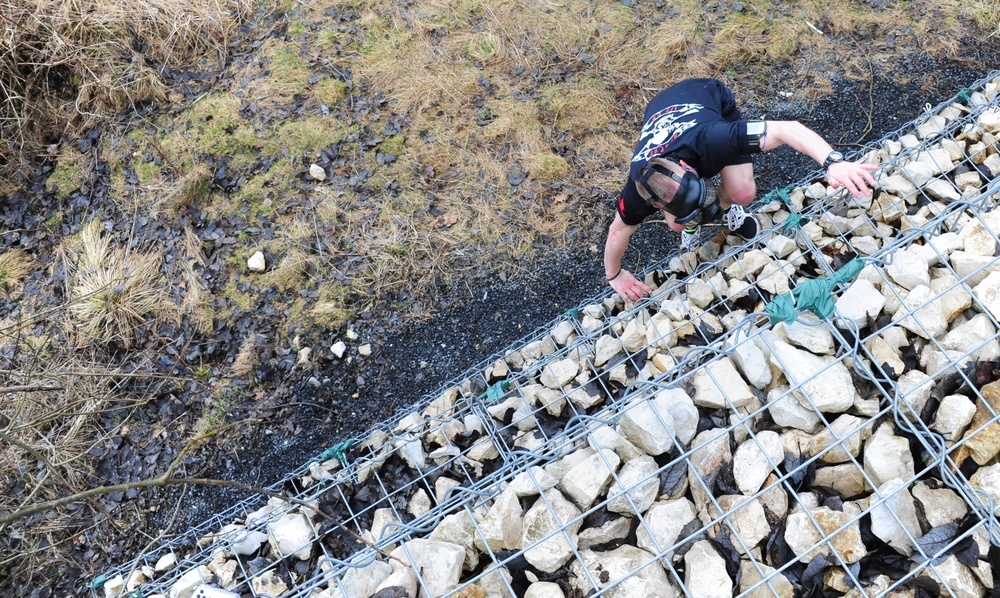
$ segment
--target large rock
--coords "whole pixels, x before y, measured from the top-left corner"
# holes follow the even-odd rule
[[[567,496],[582,509],[587,509],[610,482],[613,472],[617,471],[622,460],[613,451],[601,450],[572,467],[560,481],[559,486]]]
[[[838,511],[825,507],[812,508],[809,514],[801,511],[793,513],[786,520],[785,540],[794,553],[799,557],[800,562],[807,563],[819,554],[831,556],[830,547],[826,542],[821,542],[821,538],[830,538],[830,543],[844,561],[849,564],[857,562],[867,554],[867,549],[862,540],[860,526],[856,514],[846,511]],[[817,522],[815,526],[809,516]]]
[[[420,598],[433,598],[447,593],[458,585],[465,559],[465,549],[460,546],[445,542],[413,538],[391,552],[389,561],[394,570],[409,567],[419,572],[422,580]]]
[[[481,532],[475,537],[476,546],[483,550],[488,546],[492,550],[501,550],[520,549],[523,529],[523,513],[518,495],[513,487],[509,486],[495,499],[484,519],[479,524]]]
[[[757,344],[755,338],[748,338],[745,332],[741,330],[735,333],[731,341],[727,344],[727,348],[732,349],[732,358],[738,368],[751,385],[760,390],[766,389],[772,380],[772,374],[768,361],[763,352]]]
[[[627,407],[620,419],[618,430],[628,441],[652,456],[660,455],[670,450],[673,446],[675,437],[684,444],[690,441],[696,431],[698,420],[698,412],[691,398],[681,389],[665,389],[650,399],[640,399]]]
[[[853,320],[860,327],[864,327],[878,316],[886,302],[885,298],[873,284],[867,280],[859,278],[851,284],[835,302],[836,311],[843,317]]]
[[[311,524],[306,516],[301,513],[288,513],[277,520],[268,524],[269,536],[271,546],[275,553],[283,556],[294,555],[301,560],[308,560],[311,555],[315,535]]]
[[[552,573],[561,567],[573,554],[577,532],[582,524],[579,509],[563,497],[557,489],[550,489],[541,495],[524,516],[522,544],[525,548],[524,557],[530,564],[547,573]]]
[[[695,543],[684,556],[685,568],[685,585],[689,595],[693,598],[731,598],[733,582],[727,572],[725,559],[718,553],[710,542],[705,539]]]
[[[781,369],[792,386],[799,385],[798,391],[803,395],[803,404],[810,404],[820,411],[826,413],[841,413],[853,406],[857,395],[849,371],[842,361],[829,357],[821,357],[794,347],[771,334],[769,341],[772,350],[771,357],[772,364]]]
[[[928,286],[920,285],[910,291],[904,298],[900,306],[894,315],[895,320],[899,320],[899,325],[925,339],[937,338],[947,331],[948,326],[940,300],[935,298],[935,293]]]
[[[643,518],[645,524],[640,523],[636,531],[636,545],[640,548],[657,554],[670,548],[681,538],[681,533],[686,525],[696,520],[695,506],[688,499],[684,498],[657,502],[648,509]]]
[[[697,370],[693,378],[693,382],[695,390],[694,403],[699,406],[717,410],[721,408],[734,409],[748,405],[755,397],[744,380],[728,357],[724,357]]]
[[[914,549],[914,542],[922,536],[914,501],[904,481],[900,479],[891,479],[877,488],[877,495],[885,500],[879,503],[876,496],[872,497],[873,506],[871,512],[871,529],[873,534],[888,544],[901,554],[908,556],[912,554]]]
[[[778,434],[772,431],[761,431],[754,437],[743,442],[736,451],[733,462],[733,474],[738,487],[745,495],[751,495],[757,492],[769,474],[784,461],[784,450],[782,441]]]
[[[659,488],[659,477],[656,473],[658,468],[656,461],[652,457],[642,456],[627,460],[618,472],[617,479],[609,490],[607,509],[612,512],[626,514],[643,513],[650,507],[657,496]]]
[[[655,560],[654,554],[632,546],[624,545],[614,550],[603,552],[584,550],[580,552],[581,559],[574,559],[570,568],[569,583],[583,595],[617,584],[600,595],[610,598],[632,598],[639,597],[678,598],[680,594],[679,589],[669,579],[663,567],[649,564]],[[593,588],[590,579],[595,580],[599,587]]]
[[[890,425],[883,425],[869,438],[865,445],[864,456],[864,464],[865,472],[869,475],[876,486],[880,486],[893,479],[911,479],[914,475],[914,460],[909,448],[909,442],[907,438],[894,435]]]

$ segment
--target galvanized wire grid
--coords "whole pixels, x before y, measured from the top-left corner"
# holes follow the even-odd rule
[[[968,541],[1000,543],[1000,527],[992,515],[996,498],[978,487],[959,470],[981,433],[1000,425],[996,407],[982,397],[964,365],[997,341],[998,318],[972,292],[999,262],[952,260],[951,235],[974,225],[997,240],[995,178],[965,176],[966,186],[911,165],[916,161],[935,163],[983,113],[997,109],[995,73],[966,91],[972,111],[957,111],[958,95],[870,147],[868,154],[894,176],[895,194],[877,194],[871,206],[856,206],[841,193],[829,194],[802,180],[787,205],[776,201],[758,208],[768,226],[758,238],[706,263],[671,255],[648,278],[666,279],[650,299],[628,307],[607,292],[529,336],[518,349],[488,359],[435,395],[353,443],[342,464],[337,459],[309,462],[269,489],[293,494],[296,504],[253,496],[107,576],[146,571],[152,579],[137,586],[144,596],[167,594],[185,578],[212,583],[221,564],[239,569],[227,591],[242,595],[327,596],[351,595],[350,578],[360,570],[390,561],[385,554],[397,547],[412,562],[411,541],[426,538],[439,526],[458,522],[467,527],[480,559],[449,594],[477,585],[506,596],[524,591],[510,573],[531,553],[562,547],[582,595],[629,595],[649,579],[664,577],[676,593],[693,594],[683,556],[706,537],[741,556],[743,583],[732,594],[788,595],[786,573],[799,575],[799,557],[777,563],[753,522],[788,502],[788,516],[814,531],[801,562],[822,554],[827,583],[860,596],[877,595],[930,576],[946,595],[962,595],[950,585],[948,553]],[[880,284],[899,309],[875,322],[861,324],[838,313],[827,319],[805,317],[784,325],[825,331],[828,356],[802,372],[762,310],[765,302],[803,279],[830,275],[853,254],[868,264],[859,279]],[[928,412],[914,408],[913,399],[923,386],[904,385],[876,356],[875,345],[901,326],[927,337],[923,350],[936,361],[929,378],[964,382],[982,412],[964,436],[946,440]],[[899,579],[867,586],[853,539],[862,523],[887,513],[915,555],[913,569]],[[955,491],[972,515],[945,543],[927,544],[895,506],[929,479]],[[593,539],[580,543],[577,530],[611,512],[625,513],[644,552],[629,571],[602,571]],[[501,548],[488,509],[510,499],[511,487],[537,489],[519,498],[559,521],[555,528],[516,550]],[[992,336],[961,353],[930,331],[924,314],[944,297],[966,293],[971,299],[962,316],[992,325]],[[886,425],[920,449],[911,472],[891,484],[871,477],[858,448]],[[610,485],[572,512],[553,504],[545,472],[585,461],[607,472]],[[620,469],[627,448],[615,429],[636,417],[658,420],[669,446],[642,475]],[[766,462],[767,478],[756,488],[735,488],[704,460],[730,443]],[[698,435],[675,436],[675,417],[649,405],[661,394],[711,392],[723,402],[697,411]],[[750,346],[769,356],[774,370],[787,373],[789,383],[765,396],[732,366]],[[917,252],[934,266],[936,283],[915,302],[894,283],[894,261]],[[798,405],[790,412],[813,423],[822,440],[784,441],[780,455],[773,452],[775,410]],[[850,386],[861,385],[871,396],[854,404],[849,415],[816,404],[816,390],[846,376]],[[275,523],[296,516],[307,522],[308,534],[267,560],[242,545],[278,544]],[[822,506],[832,498],[804,479],[820,470],[836,493],[866,497],[839,510]],[[957,160],[967,172],[981,172],[980,161],[997,148],[995,139]],[[644,487],[674,481],[658,498],[656,511],[638,500]],[[671,536],[662,529],[664,514],[691,514],[690,523]],[[166,572],[154,573],[156,562],[169,552],[180,563]],[[788,251],[761,270],[754,259]],[[295,582],[270,587],[258,581],[269,576]],[[323,515],[306,516],[300,501],[317,507]],[[435,586],[416,572],[424,593]]]

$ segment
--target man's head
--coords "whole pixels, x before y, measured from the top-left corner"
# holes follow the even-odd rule
[[[646,167],[642,169],[639,179],[636,184],[637,190],[646,202],[657,209],[664,209],[670,203],[680,186],[680,180],[676,177],[683,177],[684,171],[682,167],[675,162],[661,158],[653,158],[648,162]]]
[[[652,158],[642,171],[636,183],[637,190],[651,207],[665,210],[674,216],[676,222],[682,224],[697,225],[703,222],[709,222],[719,219],[722,212],[714,186],[710,182],[700,178],[693,172],[687,171],[680,165],[675,162],[661,158]]]

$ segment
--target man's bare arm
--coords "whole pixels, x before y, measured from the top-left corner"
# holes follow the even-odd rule
[[[632,234],[637,230],[638,226],[629,226],[622,221],[620,215],[616,213],[614,220],[610,226],[604,252],[604,258],[605,274],[612,288],[628,302],[633,302],[651,293],[651,289],[628,272],[622,268],[622,260]]]
[[[761,142],[761,151],[769,151],[786,144],[799,152],[809,156],[821,165],[833,150],[832,146],[819,135],[798,121],[767,121],[766,133]],[[870,173],[878,166],[845,161],[832,164],[827,171],[828,180],[835,189],[843,185],[855,198],[868,194],[868,187],[875,188],[877,183]]]

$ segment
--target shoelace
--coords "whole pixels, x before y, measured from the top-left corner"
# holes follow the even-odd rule
[[[739,229],[743,224],[746,218],[746,213],[740,205],[733,205],[725,214],[726,227],[732,231]]]

